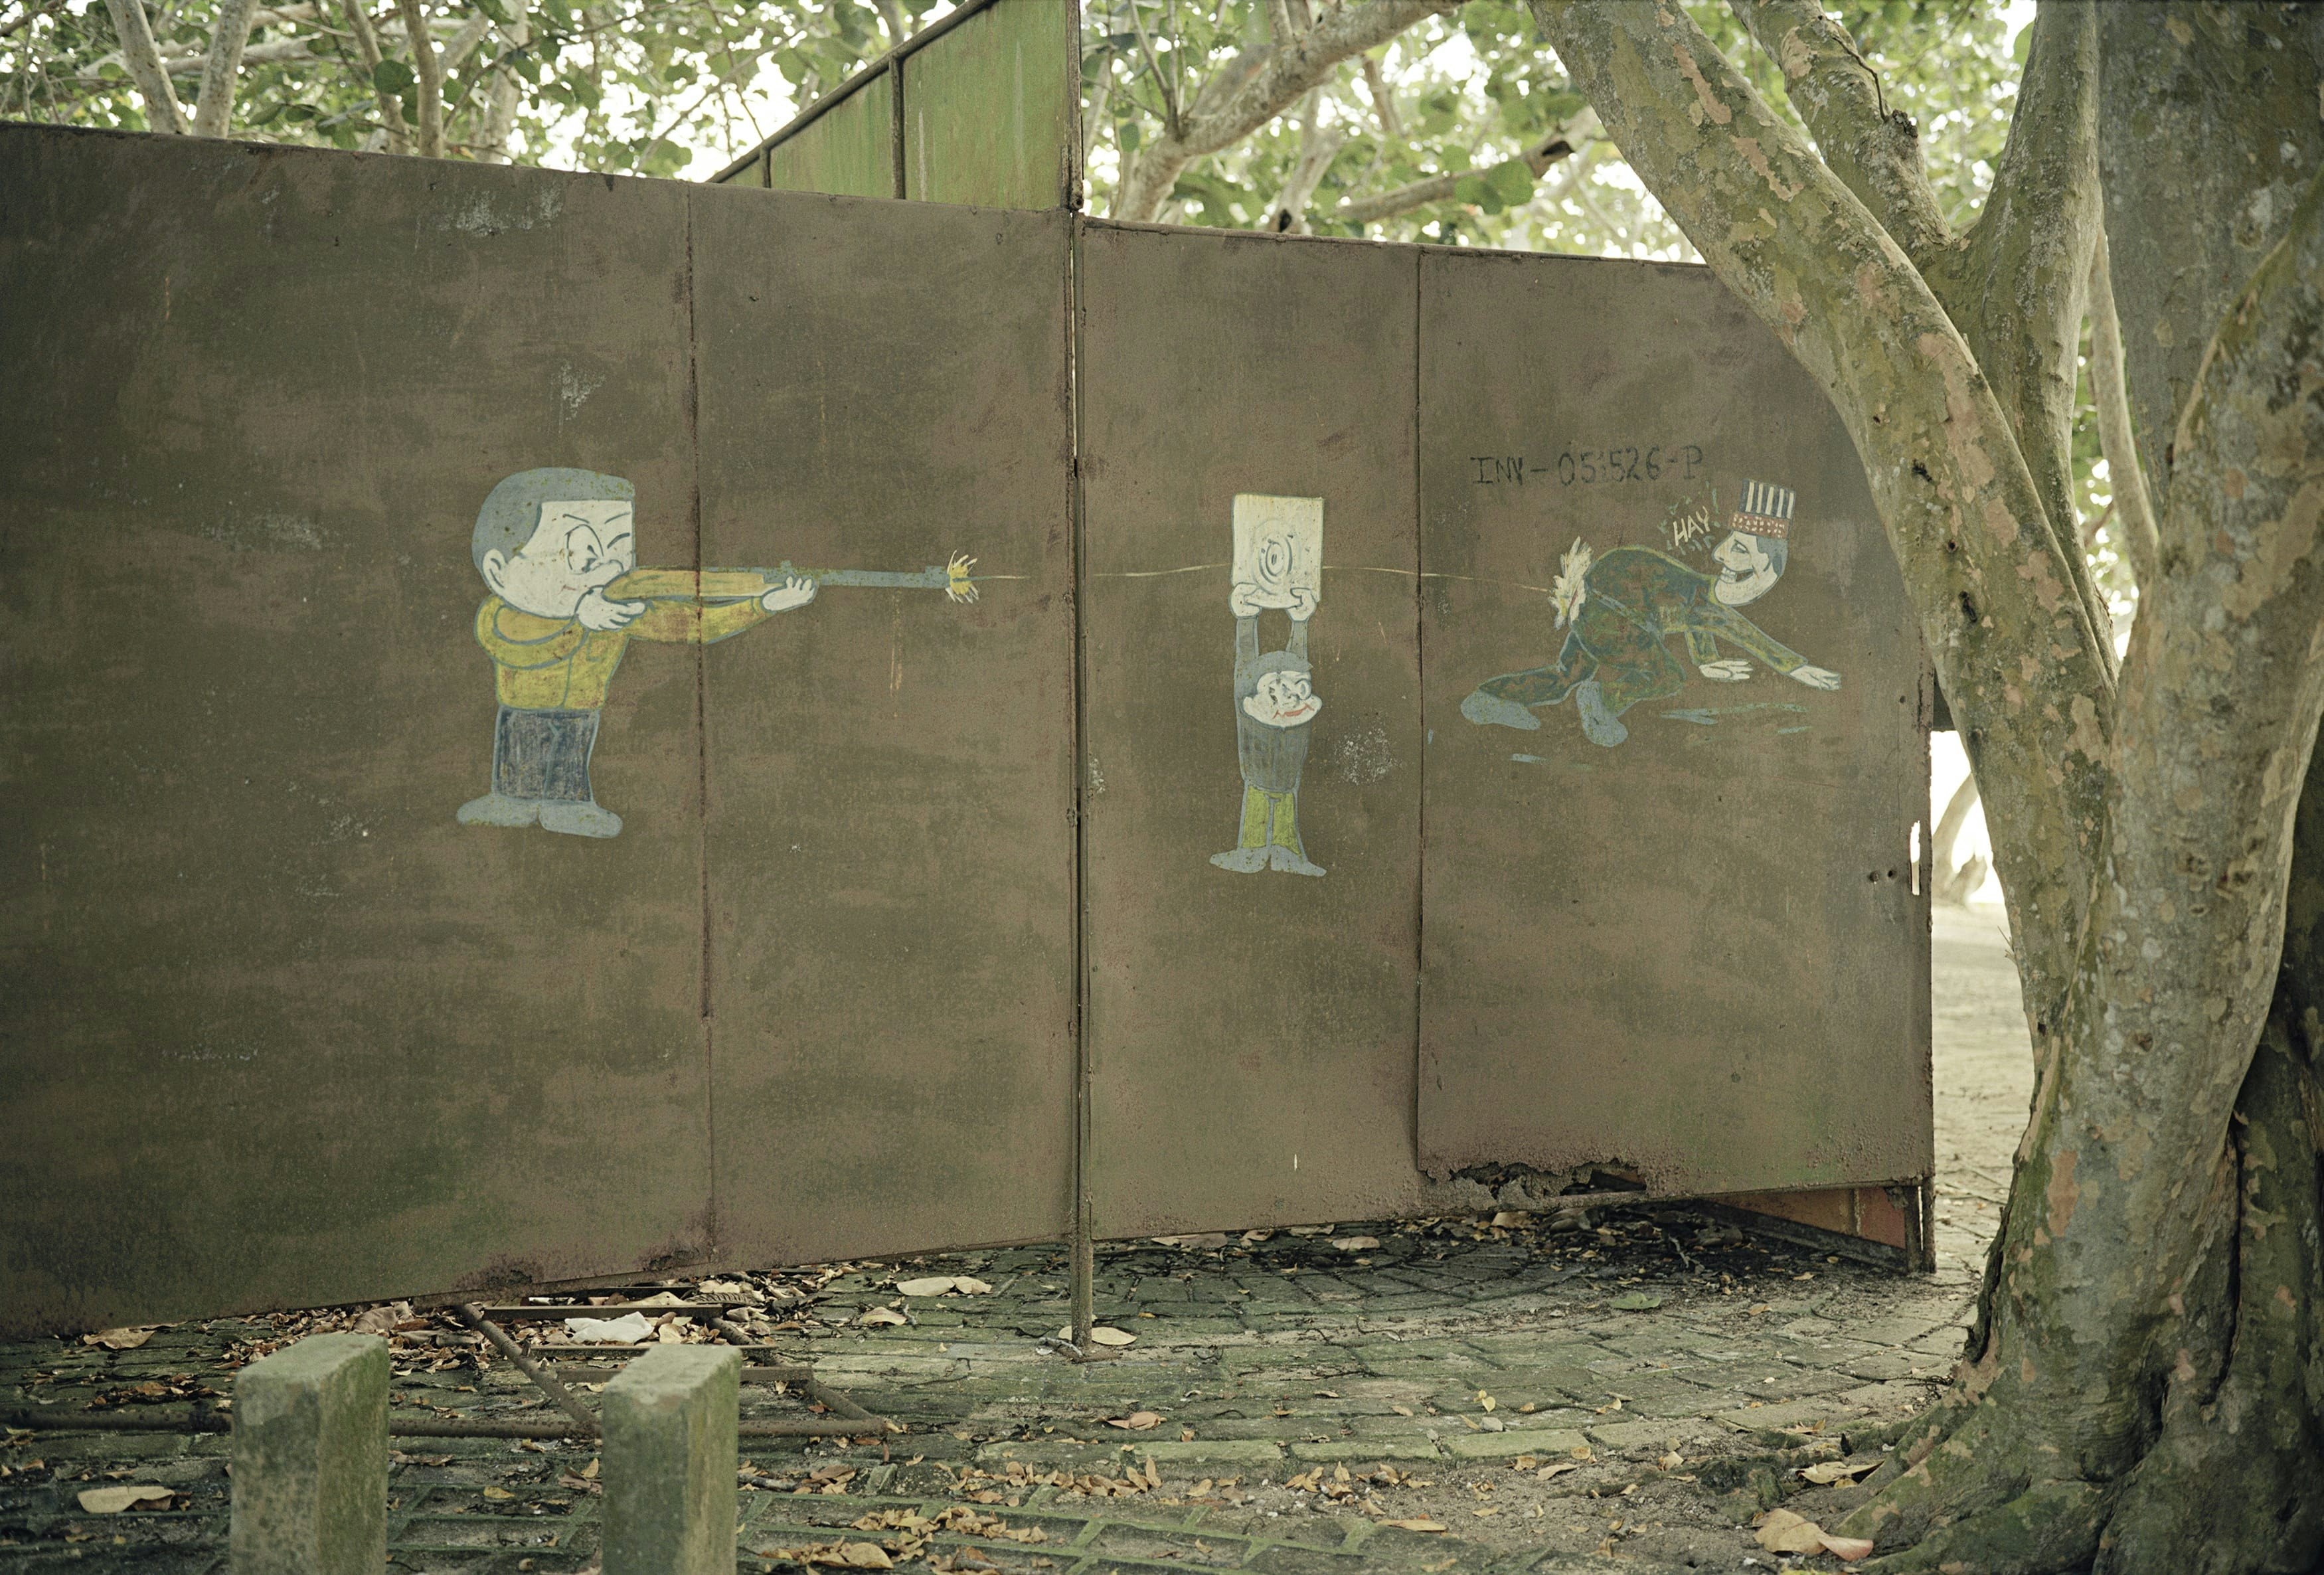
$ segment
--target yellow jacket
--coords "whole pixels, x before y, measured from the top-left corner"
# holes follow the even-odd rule
[[[493,594],[481,604],[475,624],[476,638],[495,664],[498,699],[503,705],[522,709],[598,709],[604,705],[608,686],[632,638],[674,643],[714,643],[752,627],[770,616],[756,600],[707,605],[694,600],[653,600],[637,619],[619,630],[591,631],[574,619],[558,620],[524,612]]]

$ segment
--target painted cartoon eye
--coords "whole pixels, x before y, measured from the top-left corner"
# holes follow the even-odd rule
[[[1268,538],[1260,547],[1257,566],[1259,584],[1263,593],[1278,595],[1287,591],[1291,576],[1291,544],[1286,537],[1278,535]]]

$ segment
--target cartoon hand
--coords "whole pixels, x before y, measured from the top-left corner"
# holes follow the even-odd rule
[[[1312,617],[1319,603],[1320,598],[1318,591],[1311,587],[1301,585],[1293,587],[1291,593],[1292,602],[1288,615],[1294,622],[1304,622]]]
[[[816,588],[816,581],[803,576],[792,576],[765,593],[761,599],[761,605],[769,612],[779,612],[805,605],[815,598]]]
[[[1704,677],[1720,682],[1734,682],[1747,680],[1752,674],[1751,663],[1742,659],[1723,659],[1700,665],[1699,670]]]
[[[1231,593],[1230,601],[1230,611],[1238,618],[1257,616],[1260,609],[1257,600],[1259,587],[1253,581],[1235,584]]]
[[[584,627],[595,631],[618,630],[629,624],[648,609],[644,601],[608,601],[600,590],[593,588],[585,594],[577,606],[576,616]]]
[[[1802,666],[1792,672],[1789,676],[1803,685],[1821,690],[1833,691],[1840,687],[1841,678],[1837,673],[1813,666]]]

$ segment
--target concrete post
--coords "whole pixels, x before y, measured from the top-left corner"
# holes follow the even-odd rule
[[[627,1365],[603,1390],[603,1573],[608,1575],[728,1575],[734,1570],[737,1516],[737,1422],[742,1354],[733,1347],[672,1346],[646,1353]]]
[[[370,1335],[327,1334],[310,1337],[243,1368],[234,1380],[230,1547],[233,1575],[381,1575],[386,1561],[387,1414],[391,1364],[387,1342]]]

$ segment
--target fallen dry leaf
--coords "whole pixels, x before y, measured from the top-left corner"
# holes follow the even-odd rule
[[[1195,1234],[1150,1238],[1156,1244],[1176,1248],[1198,1248],[1203,1249],[1222,1248],[1227,1245],[1228,1239],[1224,1231]]]
[[[1166,1419],[1158,1414],[1140,1409],[1119,1419],[1108,1419],[1108,1425],[1125,1430],[1145,1430],[1157,1426]]]
[[[1441,1523],[1426,1519],[1414,1518],[1388,1521],[1387,1524],[1409,1531],[1420,1533],[1444,1533],[1449,1528]]]
[[[1352,1236],[1334,1239],[1331,1244],[1337,1249],[1352,1252],[1377,1249],[1380,1244],[1378,1239],[1370,1236]]]
[[[143,1346],[150,1340],[152,1331],[149,1329],[129,1328],[117,1328],[84,1335],[82,1339],[84,1345],[98,1346],[114,1350],[134,1349]]]
[[[509,1491],[493,1486],[485,1486],[481,1492],[485,1499],[498,1500],[512,1500],[515,1496]]]
[[[1757,1527],[1756,1539],[1763,1549],[1777,1552],[1811,1553],[1822,1551],[1823,1533],[1818,1524],[1791,1511],[1778,1508],[1768,1512]]]
[[[924,1277],[897,1281],[894,1287],[902,1294],[918,1297],[932,1297],[941,1295],[953,1290],[955,1285],[955,1276],[944,1276]]]
[[[1874,1460],[1857,1462],[1829,1460],[1801,1468],[1797,1474],[1812,1484],[1824,1485],[1853,1480],[1876,1469],[1880,1462]]]
[[[1675,1470],[1684,1463],[1683,1456],[1673,1450],[1658,1458],[1658,1464],[1665,1470]]]
[[[138,1504],[153,1502],[167,1503],[173,1496],[171,1488],[150,1485],[124,1485],[84,1490],[78,1495],[78,1501],[84,1511],[92,1514],[118,1514]]]
[[[1844,1561],[1853,1562],[1869,1556],[1874,1550],[1874,1543],[1870,1539],[1850,1538],[1824,1534],[1821,1539],[1823,1550]]]
[[[1578,1463],[1569,1460],[1550,1463],[1542,1467],[1536,1474],[1538,1478],[1545,1480],[1553,1478],[1564,1473],[1580,1469]]]
[[[883,1307],[873,1307],[863,1312],[858,1322],[867,1325],[903,1325],[909,1322],[904,1314],[895,1310]]]
[[[1502,1228],[1520,1228],[1531,1223],[1532,1216],[1530,1212],[1519,1211],[1502,1211],[1495,1212],[1489,1222],[1492,1227]]]

